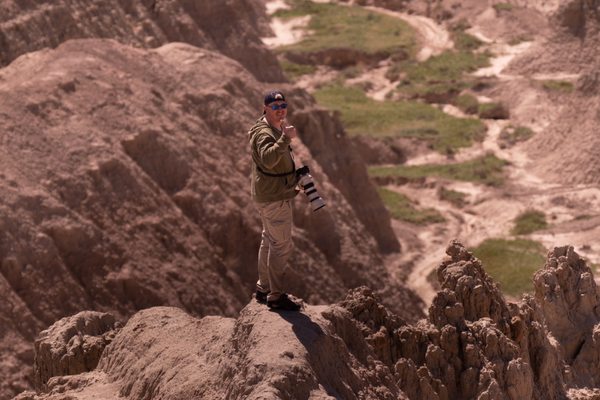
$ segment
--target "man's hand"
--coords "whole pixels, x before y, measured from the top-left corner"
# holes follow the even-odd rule
[[[287,120],[283,120],[282,123],[282,131],[285,135],[291,139],[293,139],[297,137],[297,133],[296,128],[292,125],[288,125]]]

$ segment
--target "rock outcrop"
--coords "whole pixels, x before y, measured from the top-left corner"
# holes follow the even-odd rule
[[[334,398],[355,399],[496,399],[594,399],[600,390],[593,364],[580,365],[596,359],[597,326],[595,286],[590,288],[586,264],[569,247],[557,248],[550,252],[547,265],[536,274],[536,297],[526,296],[520,303],[508,303],[477,260],[460,243],[454,242],[446,249],[450,257],[440,264],[437,273],[442,288],[430,308],[428,318],[411,325],[385,308],[370,289],[363,287],[350,291],[344,300],[331,306],[308,306],[301,312],[271,312],[254,301],[244,308],[237,319],[208,317],[199,320],[177,309],[163,307],[144,310],[133,316],[105,350],[96,369],[80,375],[50,379],[46,393],[23,393],[16,400],[54,400],[59,393],[81,399],[96,393],[140,399],[192,399],[215,398],[282,399]],[[559,318],[585,321],[582,336],[587,338],[580,359],[565,352],[567,327],[563,338],[559,327],[548,319],[569,302],[572,309],[564,309]]]
[[[104,349],[112,340],[114,336],[118,331],[119,325],[111,314],[89,311],[83,311],[73,316],[61,319],[46,330],[42,331],[35,343],[34,378],[34,383],[37,388],[43,388],[49,378],[55,376],[74,375],[95,369]]]
[[[256,258],[261,226],[248,193],[250,162],[245,132],[260,114],[262,93],[266,90],[241,64],[218,53],[184,44],[170,44],[154,50],[136,49],[111,40],[86,39],[66,42],[58,47],[24,55],[0,71],[0,129],[2,133],[0,190],[0,285],[4,297],[0,307],[2,339],[1,375],[15,377],[0,382],[0,399],[19,392],[33,383],[25,366],[31,365],[33,341],[37,332],[65,316],[84,310],[109,311],[120,321],[140,309],[162,305],[178,306],[195,315],[236,315],[248,300],[256,278]],[[290,291],[315,304],[337,301],[348,288],[369,283],[385,294],[386,304],[409,319],[420,318],[420,307],[406,308],[398,304],[420,304],[416,296],[388,277],[380,252],[399,250],[386,211],[369,180],[365,168],[335,115],[319,108],[305,92],[282,86],[290,98],[292,122],[299,127],[301,138],[293,145],[299,162],[309,162],[320,191],[331,206],[313,215],[301,193],[296,201],[295,251],[289,271]]]
[[[540,304],[549,329],[560,345],[561,356],[570,367],[569,377],[575,387],[600,387],[600,371],[598,367],[600,360],[600,294],[593,277],[592,271],[570,246],[554,248],[549,254],[547,262],[543,269],[537,272],[534,277],[535,293],[536,300]]]
[[[164,0],[150,1],[108,0],[85,2],[70,0],[51,2],[37,0],[24,2],[9,0],[0,4],[0,65],[6,65],[21,55],[48,47],[53,48],[70,39],[93,38],[111,38],[128,45],[145,48],[156,48],[170,42],[182,42],[219,52],[240,62],[259,80],[267,82],[281,82],[285,80],[276,58],[263,44],[260,38],[266,33],[264,4],[257,0],[203,0],[201,4],[191,0]]]

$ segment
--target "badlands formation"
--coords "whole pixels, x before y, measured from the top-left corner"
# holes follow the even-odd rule
[[[0,400],[123,399],[595,399],[600,398],[600,296],[591,269],[571,246],[551,247],[545,264],[533,277],[535,291],[518,302],[507,301],[478,259],[456,240],[446,247],[447,258],[436,259],[438,290],[425,314],[422,299],[403,282],[409,271],[390,270],[389,259],[405,254],[355,144],[347,135],[338,115],[319,106],[308,92],[287,82],[274,53],[260,41],[271,29],[263,0],[256,0],[51,2],[10,0],[0,4],[0,158],[3,164],[0,173]],[[571,180],[584,184],[598,184],[597,117],[596,34],[598,3],[590,0],[536,1],[536,21],[552,40],[540,43],[513,61],[506,73],[567,72],[574,74],[579,94],[565,103],[524,104],[510,97],[518,83],[511,79],[487,93],[505,101],[521,120],[548,105],[551,119],[542,123],[543,133],[527,143],[536,168],[557,181]],[[301,134],[293,148],[299,161],[309,164],[328,207],[313,216],[301,194],[295,201],[294,254],[290,271],[291,291],[307,302],[301,313],[276,313],[250,299],[254,284],[260,224],[249,198],[246,130],[260,114],[262,92],[276,85],[290,97],[290,119]],[[439,1],[433,11],[427,1],[372,0],[355,3],[452,19],[447,10],[462,10],[465,18],[480,18],[480,2]],[[483,32],[490,37],[515,30],[508,24]]]

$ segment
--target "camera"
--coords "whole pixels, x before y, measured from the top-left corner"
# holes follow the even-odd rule
[[[324,207],[326,204],[319,194],[315,186],[311,175],[308,166],[303,166],[296,170],[296,175],[298,179],[298,183],[307,197],[314,212]]]

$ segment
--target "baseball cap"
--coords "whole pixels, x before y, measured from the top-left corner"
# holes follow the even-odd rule
[[[283,93],[278,90],[274,90],[267,93],[264,98],[264,105],[268,105],[276,101],[285,101],[285,97]]]

